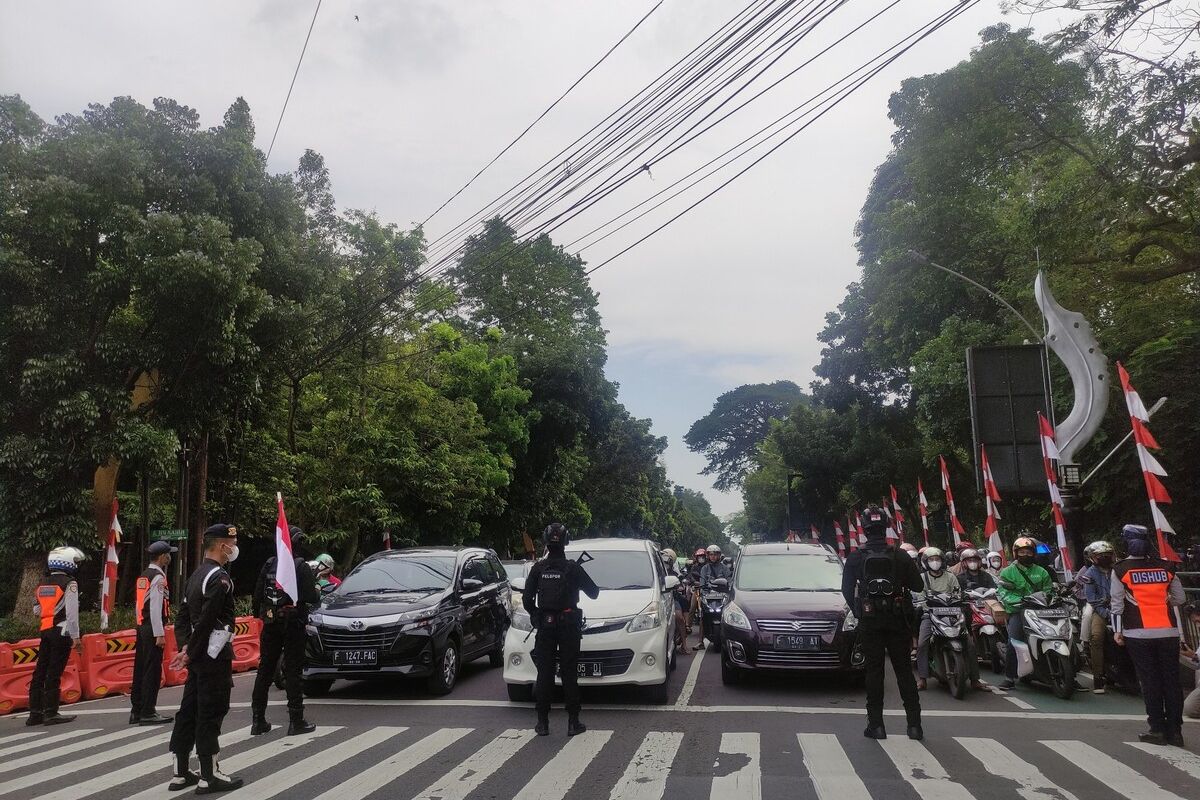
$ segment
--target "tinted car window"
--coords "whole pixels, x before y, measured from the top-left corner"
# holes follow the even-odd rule
[[[478,580],[485,585],[491,582],[487,573],[486,563],[483,558],[474,558],[464,564],[462,575],[462,579],[473,579]]]
[[[504,569],[497,558],[493,556],[489,556],[486,560],[489,573],[489,579],[488,583],[497,583],[507,581],[508,577]]]
[[[594,560],[582,566],[601,590],[640,589],[651,588],[655,586],[656,577],[651,559],[645,551],[598,551],[591,554]],[[578,551],[568,553],[568,557],[573,559],[578,557]]]
[[[842,568],[838,558],[830,556],[780,554],[751,554],[740,557],[735,577],[735,587],[740,590],[789,591],[840,591]]]
[[[339,594],[344,595],[359,592],[386,592],[439,591],[448,587],[453,579],[456,559],[452,556],[408,556],[397,558],[379,558],[360,565],[345,578],[338,590]]]

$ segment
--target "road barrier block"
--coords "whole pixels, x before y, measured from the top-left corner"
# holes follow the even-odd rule
[[[233,642],[234,656],[232,669],[236,672],[242,672],[257,668],[260,658],[260,646],[261,620],[251,616],[236,618]]]
[[[96,699],[116,693],[129,693],[132,684],[134,667],[134,656],[137,634],[134,628],[111,633],[89,634],[83,636],[83,694],[88,699]]]
[[[29,687],[40,648],[40,638],[23,640],[15,643],[0,643],[0,715],[22,710],[28,708]],[[60,688],[60,702],[67,704],[77,702],[82,697],[80,661],[76,652],[72,651],[62,677]]]
[[[164,630],[166,642],[163,659],[163,686],[170,686],[181,685],[186,681],[187,675],[186,668],[178,670],[171,669],[170,662],[179,651],[176,643],[173,625],[167,625]]]

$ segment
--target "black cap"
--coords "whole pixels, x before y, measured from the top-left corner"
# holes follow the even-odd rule
[[[218,523],[208,527],[204,534],[205,538],[237,538],[237,530],[235,526],[223,523]]]
[[[156,541],[148,547],[147,552],[150,556],[155,557],[165,554],[178,552],[178,548],[171,546],[168,542],[162,541]]]

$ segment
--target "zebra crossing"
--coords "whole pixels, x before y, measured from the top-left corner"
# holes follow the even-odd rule
[[[994,738],[953,736],[918,743],[899,736],[880,741],[826,732],[728,731],[708,736],[681,730],[621,731],[593,729],[579,736],[538,739],[529,730],[395,725],[358,729],[347,726],[322,726],[308,737],[251,737],[246,726],[223,735],[222,770],[247,778],[246,794],[260,800],[281,797],[332,800],[402,799],[441,800],[607,798],[614,800],[651,800],[695,794],[695,786],[704,786],[709,798],[748,800],[774,797],[852,800],[899,797],[946,800],[1011,797],[1025,800],[1115,798],[1130,800],[1183,800],[1200,796],[1200,755],[1183,749],[1106,739],[1102,742],[1055,738],[1002,742]],[[0,736],[0,798],[164,800],[180,796],[165,789],[170,763],[165,748],[169,733],[141,728],[81,729],[70,731],[23,731]],[[695,773],[709,751],[711,769]]]

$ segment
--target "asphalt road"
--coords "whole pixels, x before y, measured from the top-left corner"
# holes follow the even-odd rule
[[[232,710],[224,725],[222,770],[245,777],[247,785],[231,796],[309,800],[520,798],[524,800],[694,798],[733,800],[771,798],[967,800],[973,798],[1181,800],[1200,797],[1200,724],[1185,725],[1189,749],[1134,745],[1144,725],[1140,700],[1115,694],[1058,700],[1044,690],[1024,687],[1008,694],[974,693],[958,702],[932,682],[924,698],[926,742],[913,743],[903,736],[903,716],[893,687],[889,687],[889,726],[895,735],[883,743],[864,739],[863,692],[842,678],[805,675],[767,678],[733,688],[721,685],[717,657],[680,657],[667,706],[649,706],[634,689],[584,691],[586,734],[568,740],[564,712],[555,709],[550,738],[532,737],[533,709],[507,701],[500,672],[481,661],[466,666],[454,693],[445,699],[428,697],[420,684],[338,684],[327,697],[309,701],[308,716],[321,727],[313,736],[285,737],[283,725],[265,736],[248,737],[251,674],[236,676]],[[180,797],[167,791],[169,728],[129,728],[127,699],[116,696],[63,709],[80,717],[70,725],[29,732],[20,714],[0,719],[0,798],[59,800]],[[282,694],[273,690],[269,719],[286,724]],[[163,690],[159,711],[170,714],[182,690],[176,687]]]

